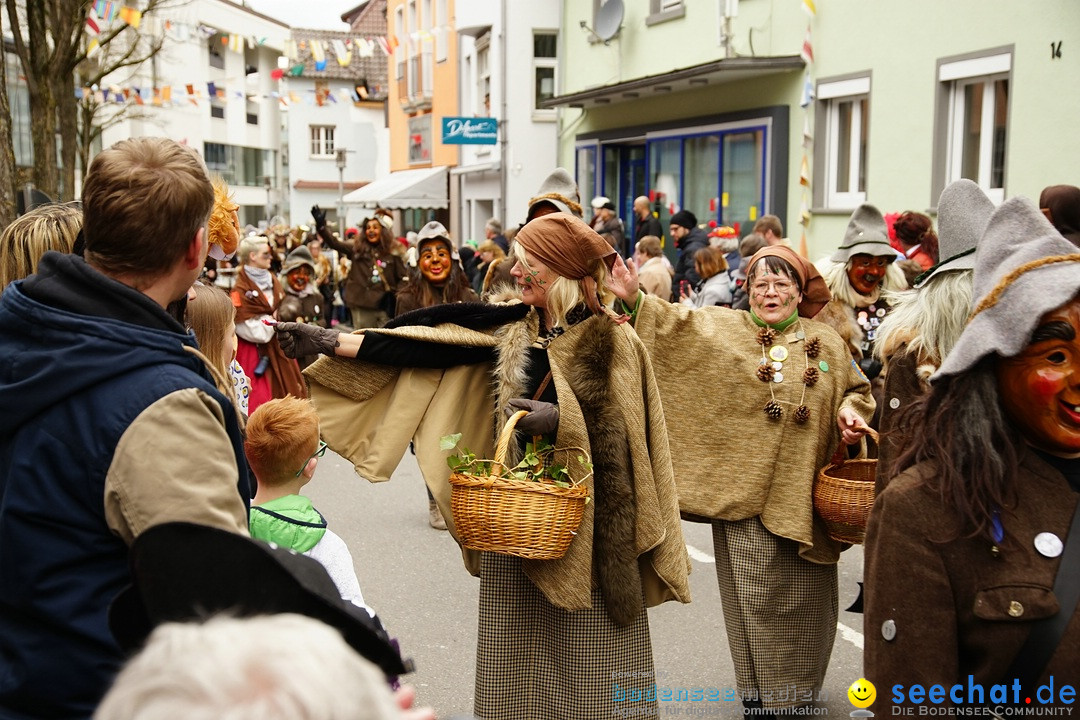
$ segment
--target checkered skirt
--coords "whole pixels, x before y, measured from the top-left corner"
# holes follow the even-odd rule
[[[713,521],[713,536],[716,568],[726,629],[740,693],[743,698],[759,699],[765,708],[772,710],[805,705],[815,698],[823,683],[835,639],[838,615],[838,582],[836,565],[816,565],[798,556],[798,543],[769,533],[757,516],[739,521]]]
[[[519,558],[483,552],[481,567],[475,702],[474,714],[483,720],[532,720],[632,716],[638,718],[657,718],[653,659],[644,600],[635,623],[625,628],[615,625],[606,614],[599,590],[593,588],[591,609],[571,612],[554,607],[524,574]]]

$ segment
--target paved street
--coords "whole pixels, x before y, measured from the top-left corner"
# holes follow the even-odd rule
[[[356,477],[347,461],[328,452],[306,492],[352,551],[365,599],[378,611],[391,634],[399,638],[405,654],[413,658],[418,670],[407,679],[418,688],[421,703],[434,706],[443,719],[472,711],[478,582],[465,572],[457,547],[448,534],[427,527],[427,498],[414,459],[408,452],[389,483],[373,485]],[[734,687],[734,677],[726,639],[712,556],[711,532],[707,525],[684,523],[683,529],[693,562],[691,581],[694,601],[691,605],[667,604],[649,611],[658,685],[680,688]],[[846,698],[847,687],[861,676],[862,616],[843,611],[857,594],[856,580],[861,579],[862,549],[858,546],[844,553],[840,565],[840,624],[825,689],[828,699],[822,703],[820,714],[846,718],[852,709]],[[661,717],[733,717],[741,714],[741,706],[731,702],[678,702],[662,703]]]

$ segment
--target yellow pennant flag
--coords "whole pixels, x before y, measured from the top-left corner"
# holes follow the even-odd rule
[[[130,7],[125,6],[120,8],[119,15],[121,19],[129,25],[136,29],[140,26],[142,14],[140,10]]]

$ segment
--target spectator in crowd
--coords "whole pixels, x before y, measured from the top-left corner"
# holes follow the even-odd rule
[[[159,720],[163,718],[183,718],[187,720],[296,720],[303,718],[326,720],[434,720],[435,714],[429,709],[407,710],[411,703],[411,689],[393,694],[381,671],[349,646],[335,628],[302,615],[284,613],[243,618],[217,616],[202,622],[160,624],[143,648],[125,667],[95,713],[94,720]]]
[[[49,251],[68,253],[72,252],[77,237],[82,227],[82,207],[80,203],[53,204],[39,206],[17,218],[0,233],[0,292],[10,283],[35,273],[42,256]]]
[[[635,217],[634,232],[635,248],[637,243],[646,236],[651,235],[661,238],[663,234],[662,227],[658,218],[654,216],[648,197],[640,196],[634,199],[633,211]]]
[[[592,209],[592,216],[589,221],[589,223],[593,230],[599,233],[605,221],[603,216],[601,210],[605,204],[610,202],[609,198],[605,196],[596,196],[589,202]]]
[[[380,215],[367,218],[362,225],[362,235],[351,245],[336,238],[327,228],[325,212],[317,205],[311,208],[318,235],[324,240],[325,244],[352,260],[345,288],[345,304],[349,308],[354,329],[380,327],[393,317],[396,292],[406,280],[407,274],[402,258],[403,248],[394,238],[389,228]]]
[[[208,361],[208,366],[212,369],[216,385],[221,391],[235,400],[239,420],[242,428],[246,422],[251,387],[249,379],[236,359],[237,345],[235,318],[235,308],[228,293],[216,286],[195,282],[189,295],[191,299],[186,305],[184,321],[185,326],[194,333],[200,351]]]
[[[195,150],[165,138],[134,138],[117,143],[94,157],[83,185],[84,257],[50,251],[41,258],[37,274],[7,289],[0,298],[0,457],[0,614],[0,715],[11,717],[90,717],[122,663],[122,652],[110,632],[106,615],[114,597],[130,580],[129,545],[145,531],[163,522],[186,521],[247,535],[248,480],[239,421],[232,397],[219,389],[193,338],[165,307],[184,298],[204,265],[208,250],[206,225],[215,196],[204,165]]]
[[[701,281],[694,266],[694,257],[697,251],[709,245],[708,237],[704,230],[698,226],[696,216],[691,212],[684,209],[672,215],[669,225],[669,234],[673,239],[679,254],[675,267],[673,279],[673,292],[681,296],[685,289],[687,293]]]
[[[301,245],[292,251],[286,259],[282,272],[283,288],[285,295],[278,309],[277,320],[314,323],[324,327],[330,326],[324,299],[315,284],[316,271],[314,259],[306,246]],[[314,361],[315,357],[297,359],[301,370]]]
[[[695,269],[702,279],[698,286],[691,291],[689,295],[680,295],[680,302],[696,308],[711,306],[730,307],[732,302],[732,281],[727,272],[728,267],[723,249],[717,246],[708,246],[695,253]]]
[[[753,233],[761,235],[768,246],[784,245],[790,247],[790,242],[783,235],[783,227],[779,217],[771,214],[767,214],[761,216],[755,223],[752,230]]]
[[[257,489],[249,514],[251,536],[314,558],[324,566],[344,599],[366,609],[374,618],[374,612],[365,603],[355,571],[353,558],[343,540],[329,529],[325,518],[300,491],[313,478],[319,459],[325,454],[326,444],[319,439],[319,418],[310,402],[290,397],[268,401],[252,413],[246,429],[245,454],[257,481]]]
[[[330,255],[335,251],[331,250],[324,252],[322,238],[316,234],[312,233],[307,238],[306,245],[313,260],[315,269],[315,284],[323,298],[323,305],[325,313],[331,324],[336,324],[337,320],[334,316],[334,303],[337,280],[334,263]]]
[[[506,256],[501,247],[489,240],[480,245],[477,251],[481,263],[477,266],[476,277],[473,288],[477,295],[482,298],[486,295],[490,288],[489,275],[493,272],[493,268],[504,261]]]
[[[672,277],[662,262],[662,251],[659,237],[652,235],[646,235],[636,243],[635,261],[639,268],[638,272],[642,290],[668,301],[671,297]]]
[[[938,262],[938,238],[933,229],[930,218],[924,214],[912,211],[906,211],[898,216],[893,224],[894,232],[906,259],[916,261],[924,273]]]
[[[739,244],[740,264],[737,270],[731,273],[735,288],[733,292],[732,309],[749,310],[749,297],[746,285],[746,277],[745,270],[747,262],[754,254],[767,245],[765,239],[759,233],[751,233],[742,239]]]
[[[509,244],[506,238],[503,234],[503,227],[501,221],[496,218],[490,218],[485,225],[485,236],[487,240],[496,244],[505,254],[509,252]]]
[[[236,332],[238,339],[237,360],[251,381],[250,412],[268,400],[287,396],[306,397],[306,389],[296,360],[286,357],[282,352],[271,324],[276,321],[278,309],[286,296],[280,282],[270,271],[271,251],[265,237],[250,236],[241,241],[237,254],[240,265],[231,294],[233,304],[236,308]]]
[[[1080,427],[1075,410],[1080,361],[1080,255],[1027,198],[1013,197],[993,211],[975,254],[970,320],[932,378],[929,393],[900,418],[901,433],[911,439],[898,458],[898,470],[873,505],[866,536],[866,617],[865,678],[879,687],[908,688],[909,692],[879,693],[875,708],[879,717],[901,714],[892,704],[913,707],[925,701],[914,692],[919,685],[987,689],[974,703],[1025,706],[1025,700],[1057,708],[1073,704],[1071,696],[1043,693],[1046,686],[1073,680],[1080,665],[1080,627],[1076,614],[1074,543],[1080,542]],[[995,699],[992,688],[1008,687],[1007,700]]]
[[[599,210],[600,226],[595,231],[602,235],[609,234],[612,238],[608,241],[622,257],[627,257],[629,249],[627,245],[624,223],[616,214],[616,208],[610,201],[603,204]]]

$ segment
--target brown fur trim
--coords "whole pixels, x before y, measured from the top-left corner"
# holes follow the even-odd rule
[[[527,203],[530,208],[539,201],[550,199],[551,200],[557,200],[567,205],[574,213],[580,217],[583,215],[583,210],[581,205],[558,193],[548,193],[531,198]]]
[[[632,465],[624,421],[610,395],[610,369],[613,364],[612,352],[615,345],[615,326],[606,317],[597,316],[583,322],[591,324],[582,335],[575,352],[576,362],[567,370],[566,378],[580,405],[588,432],[593,464],[594,504],[593,562],[608,615],[619,626],[628,626],[635,620],[641,607],[643,592],[635,544],[636,510]]]
[[[813,319],[830,326],[838,333],[848,346],[853,358],[857,360],[862,359],[861,344],[864,333],[856,321],[854,310],[849,306],[834,297]]]

